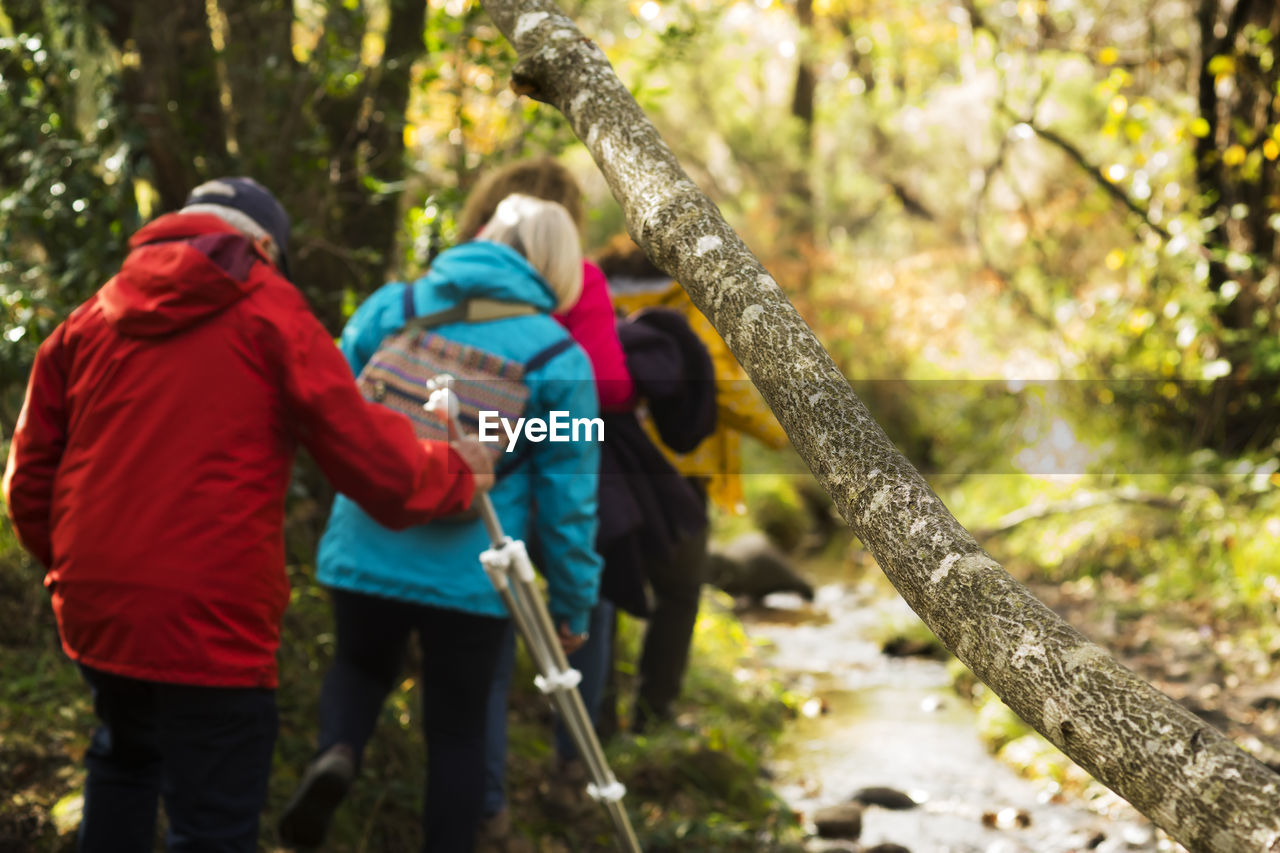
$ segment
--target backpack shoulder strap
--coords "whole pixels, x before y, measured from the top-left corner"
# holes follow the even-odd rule
[[[520,316],[532,315],[538,313],[538,309],[528,303],[512,302],[482,298],[469,299],[428,315],[417,316],[413,300],[412,285],[407,285],[404,296],[404,309],[406,321],[403,329],[428,330],[456,322],[474,323]]]
[[[403,302],[403,308],[406,325],[412,321],[416,315],[416,308],[414,300],[414,288],[412,282],[406,282],[402,296]]]
[[[566,337],[542,349],[523,364],[525,376],[546,364],[562,353],[573,347],[576,343],[572,337]],[[500,479],[506,476],[524,463],[529,456],[530,444],[526,442],[509,458],[505,456],[495,467],[495,476]]]
[[[527,374],[543,366],[559,355],[573,346],[575,342],[571,337],[567,337],[542,349],[524,363],[524,373]]]
[[[465,321],[471,323],[502,319],[519,316],[527,316],[536,314],[540,311],[531,304],[521,302],[514,302],[481,298],[466,300],[466,312]]]

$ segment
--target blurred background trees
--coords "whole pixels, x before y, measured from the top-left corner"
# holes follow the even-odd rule
[[[1090,389],[1182,446],[1255,451],[1274,439],[1280,354],[1278,299],[1277,72],[1273,46],[1280,10],[1261,0],[1166,0],[1108,3],[1097,0],[817,0],[730,2],[636,0],[626,7],[585,0],[569,10],[604,47],[680,156],[791,290],[794,301],[857,379],[985,377],[1133,379],[1136,385]],[[7,390],[21,384],[35,344],[112,270],[131,231],[146,218],[178,206],[191,186],[217,173],[249,173],[274,187],[295,217],[294,277],[335,332],[354,302],[389,275],[412,273],[449,234],[451,215],[480,169],[523,154],[575,148],[555,112],[516,99],[506,87],[512,53],[470,0],[149,0],[4,0],[0,98],[0,261],[6,304],[1,367]],[[591,238],[601,240],[621,222],[602,198]],[[903,406],[885,388],[869,387],[890,421]],[[940,449],[906,431],[922,462]],[[2,415],[11,422],[16,402],[7,394]]]
[[[900,446],[927,472],[1155,470],[1205,464],[1224,468],[1243,453],[1259,471],[1274,452],[1280,411],[1280,278],[1276,34],[1280,10],[1263,0],[913,0],[669,0],[634,0],[628,5],[582,0],[568,10],[603,47],[688,169],[765,261]],[[191,186],[218,173],[248,173],[273,186],[295,218],[295,280],[334,333],[362,296],[390,277],[412,275],[452,236],[453,217],[475,176],[492,164],[535,153],[564,154],[594,199],[587,242],[595,247],[621,228],[621,218],[584,152],[554,110],[516,97],[507,86],[513,54],[473,0],[95,0],[0,0],[0,425],[13,423],[34,347],[114,270],[130,233],[146,219],[178,206]]]
[[[895,442],[927,473],[957,517],[1022,578],[1120,601],[1119,637],[1137,612],[1164,619],[1176,608],[1201,632],[1251,649],[1240,678],[1263,677],[1280,655],[1280,257],[1279,5],[1269,0],[568,0],[565,10],[601,45],[684,165],[771,270]],[[0,0],[0,433],[11,434],[36,346],[116,269],[132,232],[215,174],[249,173],[274,189],[294,217],[292,264],[296,282],[334,334],[362,297],[390,278],[413,275],[454,238],[454,217],[473,180],[489,166],[528,154],[561,154],[592,197],[587,248],[600,247],[623,223],[591,163],[554,110],[516,97],[507,87],[514,55],[473,0]],[[31,690],[60,703],[80,686],[58,650],[36,567],[0,525],[0,670],[9,656],[27,668],[0,709],[27,703],[31,720],[53,719]],[[282,654],[305,696],[331,647],[324,598],[307,574],[327,502],[325,486],[304,468],[291,502],[288,539],[295,593]],[[759,523],[780,506],[798,516],[797,459],[749,462],[746,494]],[[52,735],[50,766],[69,772],[70,731]],[[301,765],[310,741],[298,733],[282,742],[285,768]],[[399,801],[410,825],[418,793],[406,788]],[[58,797],[70,786],[61,775],[40,789]],[[395,700],[408,709],[409,681]]]
[[[1276,242],[1277,75],[1272,40],[1277,25],[1275,4],[1218,2],[1091,3],[1087,0],[881,3],[874,0],[819,0],[788,5],[644,4],[662,36],[623,59],[640,91],[653,87],[651,104],[682,159],[745,220],[749,242],[784,264],[775,270],[821,335],[828,314],[839,322],[824,339],[836,347],[871,322],[877,329],[872,348],[848,341],[851,376],[998,376],[1151,380],[1120,395],[1139,417],[1169,427],[1180,445],[1234,451],[1265,446],[1275,437],[1278,341]],[[876,366],[868,351],[905,353],[913,368],[897,363]],[[989,352],[974,359],[981,337]]]
[[[324,3],[286,0],[23,1],[0,4],[0,193],[0,270],[6,288],[2,380],[7,391],[22,384],[37,342],[109,276],[125,252],[125,238],[147,218],[179,207],[191,188],[216,174],[249,173],[273,188],[294,218],[293,271],[316,311],[335,332],[355,301],[400,266],[397,245],[421,254],[436,219],[422,214],[423,194],[436,193],[439,211],[456,205],[459,193],[486,162],[482,154],[504,158],[565,145],[547,115],[532,133],[523,127],[532,110],[501,90],[509,55],[478,10],[462,3],[430,7],[420,0]],[[414,167],[428,136],[452,157],[443,180]],[[506,105],[496,130],[503,140],[475,144],[474,115],[490,113],[494,96]],[[418,241],[407,236],[405,187],[416,186],[413,225]],[[7,394],[1,417],[11,425],[20,399]],[[476,62],[488,76],[478,81]]]

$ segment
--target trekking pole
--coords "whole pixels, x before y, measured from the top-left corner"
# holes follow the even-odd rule
[[[539,673],[534,683],[553,703],[586,765],[591,780],[586,789],[589,796],[604,806],[613,824],[621,848],[628,853],[642,853],[622,800],[626,790],[611,771],[577,686],[581,680],[581,673],[570,667],[551,618],[536,584],[535,572],[524,542],[505,535],[488,492],[475,498],[475,504],[490,539],[491,547],[480,555],[480,562],[513,619]],[[461,437],[461,429],[457,421],[457,397],[447,386],[453,377],[442,374],[428,383],[429,398],[424,408],[445,413],[451,439]]]

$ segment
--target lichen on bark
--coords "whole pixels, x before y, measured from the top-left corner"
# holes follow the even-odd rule
[[[1076,761],[1194,852],[1280,851],[1280,777],[1124,667],[1049,610],[987,554],[951,514],[865,409],[824,349],[769,274],[684,171],[600,51],[550,0],[481,0],[519,55],[516,76],[522,90],[560,110],[586,145],[624,211],[629,232],[655,263],[678,280],[726,341],[786,430],[792,444],[899,592],[952,652],[1022,717]]]

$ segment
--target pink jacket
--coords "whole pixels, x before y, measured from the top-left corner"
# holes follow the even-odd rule
[[[600,268],[584,260],[582,293],[578,301],[569,309],[555,317],[589,356],[595,376],[600,407],[602,411],[625,411],[633,406],[634,387],[616,331],[616,318],[606,279]]]

